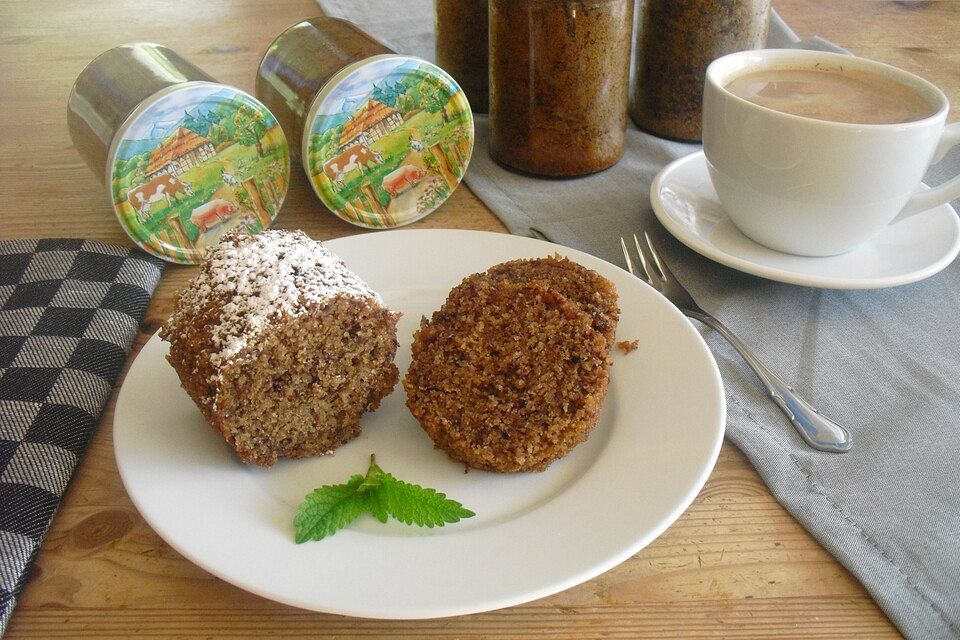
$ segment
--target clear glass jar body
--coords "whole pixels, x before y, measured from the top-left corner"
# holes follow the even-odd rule
[[[645,0],[642,19],[636,37],[633,93],[629,112],[635,124],[642,129],[659,136],[686,141],[699,141],[701,136],[701,111],[705,71],[710,62],[724,55],[742,50],[760,48],[765,45],[771,8],[771,0]]]
[[[435,0],[436,30],[436,63],[451,75],[461,85],[474,112],[486,113],[488,109],[488,0]]]
[[[627,115],[628,79],[633,17],[633,0],[490,0],[489,24],[490,78],[490,154],[500,163],[528,173],[551,176],[576,176],[600,171],[616,163],[622,155]]]
[[[119,46],[102,53],[83,70],[76,80],[68,100],[67,121],[71,137],[80,155],[101,181],[105,180],[108,151],[116,134],[138,106],[150,97],[169,87],[194,81],[215,82],[210,76],[167,47],[150,43],[133,43]]]
[[[332,77],[350,64],[378,55],[394,53],[390,49],[352,23],[338,18],[323,16],[302,21],[288,28],[271,43],[259,66],[256,81],[256,95],[273,113],[292,142],[291,147],[295,154],[299,153],[307,112],[317,94]]]

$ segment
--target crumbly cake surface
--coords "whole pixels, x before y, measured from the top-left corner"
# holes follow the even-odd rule
[[[360,415],[376,408],[400,377],[393,361],[397,346],[396,325],[399,315],[386,308],[380,298],[336,256],[301,232],[267,231],[257,235],[229,234],[211,251],[196,277],[177,299],[174,313],[161,329],[161,337],[170,343],[169,359],[185,388],[209,422],[245,461],[268,467],[280,457],[299,457],[329,452],[360,433]]]
[[[617,302],[618,296],[615,288],[612,283],[595,272],[563,256],[557,255],[543,258],[509,261],[490,268],[487,272],[473,276],[495,278],[516,283],[522,283],[540,280],[547,282],[550,288],[578,304],[591,315],[593,327],[604,335],[607,341],[612,344],[620,312]]]
[[[180,317],[195,314],[212,304],[222,300],[217,324],[212,328],[210,360],[217,367],[244,350],[248,342],[270,325],[271,320],[283,316],[296,316],[336,296],[348,296],[382,305],[382,299],[345,265],[340,258],[300,231],[267,230],[257,235],[229,235],[211,252],[201,268],[201,273],[181,295],[175,313],[168,323],[176,324]]]
[[[639,340],[638,339],[634,340],[627,340],[621,341],[616,343],[616,347],[624,354],[629,354],[635,351],[639,348]]]
[[[605,332],[614,333],[618,313],[615,290],[609,282],[597,290],[608,298],[589,307],[563,294],[575,289],[580,294],[588,290],[594,275],[582,286],[576,286],[569,274],[580,272],[553,258],[531,261],[514,261],[468,277],[452,290],[443,306],[428,319],[424,318],[413,340],[411,365],[404,380],[408,407],[434,442],[452,458],[474,468],[501,472],[540,471],[584,441],[598,422],[609,379],[609,342]],[[601,331],[595,328],[596,309],[608,309],[612,324]],[[515,282],[508,274],[518,274]]]

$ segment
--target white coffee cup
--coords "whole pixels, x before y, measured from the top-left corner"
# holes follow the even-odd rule
[[[950,103],[941,90],[918,76],[888,65],[856,57],[819,51],[771,49],[739,52],[715,60],[707,69],[703,107],[703,144],[710,175],[724,210],[746,236],[774,250],[808,256],[828,256],[846,252],[865,242],[885,226],[960,197],[960,176],[932,190],[919,184],[929,165],[940,160],[949,148],[960,143],[960,124],[945,125]],[[774,68],[809,69],[856,70],[877,74],[911,89],[930,103],[934,115],[902,124],[852,124],[814,119],[780,112],[753,103],[724,89],[731,79],[751,71]]]

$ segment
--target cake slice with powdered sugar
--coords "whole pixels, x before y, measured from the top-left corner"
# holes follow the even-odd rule
[[[229,234],[209,253],[197,276],[178,297],[173,316],[161,327],[160,336],[171,344],[168,359],[178,374],[182,384],[208,421],[245,462],[269,467],[280,458],[294,458],[328,453],[359,434],[362,413],[376,409],[398,380],[398,371],[393,362],[397,347],[396,327],[399,314],[389,310],[378,296],[332,252],[301,232],[269,230],[257,235]]]

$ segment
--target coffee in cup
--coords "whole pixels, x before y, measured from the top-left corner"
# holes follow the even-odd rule
[[[752,103],[780,112],[826,121],[856,124],[896,124],[920,120],[934,115],[937,107],[912,89],[874,74],[869,73],[801,68],[770,68],[750,72],[735,77],[724,86],[727,91]]]
[[[824,256],[842,253],[862,244],[889,223],[960,197],[960,176],[935,189],[927,190],[919,184],[928,166],[960,141],[960,124],[945,126],[949,104],[943,93],[933,85],[912,74],[884,64],[841,54],[798,50],[758,50],[732,54],[716,60],[708,67],[705,87],[703,139],[708,168],[720,200],[731,220],[745,235],[772,249],[801,255]]]

